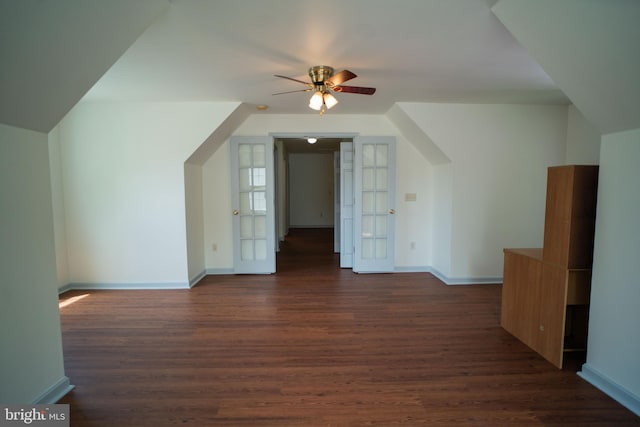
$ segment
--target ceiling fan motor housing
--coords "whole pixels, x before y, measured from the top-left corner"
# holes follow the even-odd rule
[[[309,75],[312,81],[315,86],[323,86],[325,81],[326,80],[333,76],[334,70],[333,68],[328,66],[321,65],[319,66],[314,66],[309,69]]]

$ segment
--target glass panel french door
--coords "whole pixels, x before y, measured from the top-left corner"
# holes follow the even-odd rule
[[[275,245],[274,196],[273,143],[272,137],[232,137],[231,142],[232,205],[232,217],[234,252],[234,272],[241,274],[266,274],[275,272]]]
[[[353,270],[357,272],[390,272],[394,270],[395,217],[395,137],[356,137],[354,141],[355,147],[354,188],[355,202],[354,225],[354,234],[355,246]]]

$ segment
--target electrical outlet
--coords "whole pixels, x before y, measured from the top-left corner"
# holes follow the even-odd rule
[[[218,245],[214,243],[213,245],[212,243],[212,249],[215,253],[216,252],[218,248],[217,246]]]
[[[411,250],[415,250],[416,244],[416,242],[412,242],[414,241],[410,242],[410,248]]]

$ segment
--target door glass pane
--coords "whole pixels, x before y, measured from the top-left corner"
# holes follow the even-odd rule
[[[240,213],[243,214],[247,214],[251,213],[251,193],[247,192],[244,192],[239,194]]]
[[[387,254],[387,239],[381,238],[383,239],[376,239],[375,244],[375,258],[378,259],[382,259],[386,258]]]
[[[362,188],[365,190],[370,190],[376,188],[375,185],[375,177],[374,172],[376,171],[372,168],[362,169]]]
[[[266,164],[266,159],[265,146],[262,144],[255,144],[253,147],[253,166],[260,167],[264,167]]]
[[[375,188],[378,190],[383,190],[383,191],[387,190],[388,183],[386,182],[388,181],[387,176],[388,176],[386,168],[377,168],[376,171]]]
[[[362,237],[374,237],[374,217],[372,216],[363,216],[362,219]]]
[[[262,191],[256,191],[254,192],[253,193],[253,209],[255,213],[259,212],[261,213],[266,212],[266,193]]]
[[[252,185],[254,188],[258,188],[263,189],[266,185],[266,169],[264,168],[253,168],[252,171]]]
[[[386,214],[388,210],[388,196],[387,192],[377,192],[376,195],[375,200],[376,208],[375,212],[379,214]]]
[[[378,237],[386,237],[387,235],[387,224],[386,215],[379,215],[374,218],[376,218],[375,223],[375,236]]]
[[[252,216],[241,216],[240,219],[240,237],[243,238],[249,238],[253,237],[253,231]]]
[[[362,146],[363,160],[363,167],[368,167],[375,166],[375,146],[371,144],[366,144]]]
[[[257,215],[255,217],[254,236],[257,237],[265,238],[266,236],[266,216],[264,215]]]
[[[253,240],[242,239],[240,242],[241,244],[241,259],[244,261],[250,261],[254,259],[253,250]]]
[[[385,144],[380,144],[376,145],[376,165],[380,167],[386,167],[388,164],[388,146]]]
[[[238,147],[238,162],[240,168],[246,168],[251,166],[251,156],[252,158],[251,149],[251,144],[240,144]]]
[[[263,260],[267,259],[267,241],[264,239],[256,239],[255,241],[254,239],[255,245],[255,259],[258,260]]]
[[[362,239],[362,258],[365,259],[373,259],[374,257],[374,244],[375,240],[374,239],[366,238],[367,239]]]
[[[373,213],[374,211],[374,201],[375,193],[370,191],[365,191],[363,192],[362,193],[362,212],[365,213]]]
[[[247,191],[251,189],[251,169],[249,168],[242,168],[238,170],[239,178],[239,190],[242,191]]]

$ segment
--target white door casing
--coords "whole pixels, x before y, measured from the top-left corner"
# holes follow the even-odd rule
[[[354,201],[353,164],[354,158],[353,143],[349,142],[342,142],[340,145],[340,228],[341,232],[340,247],[340,268],[353,268],[354,236],[353,220],[354,212]]]

